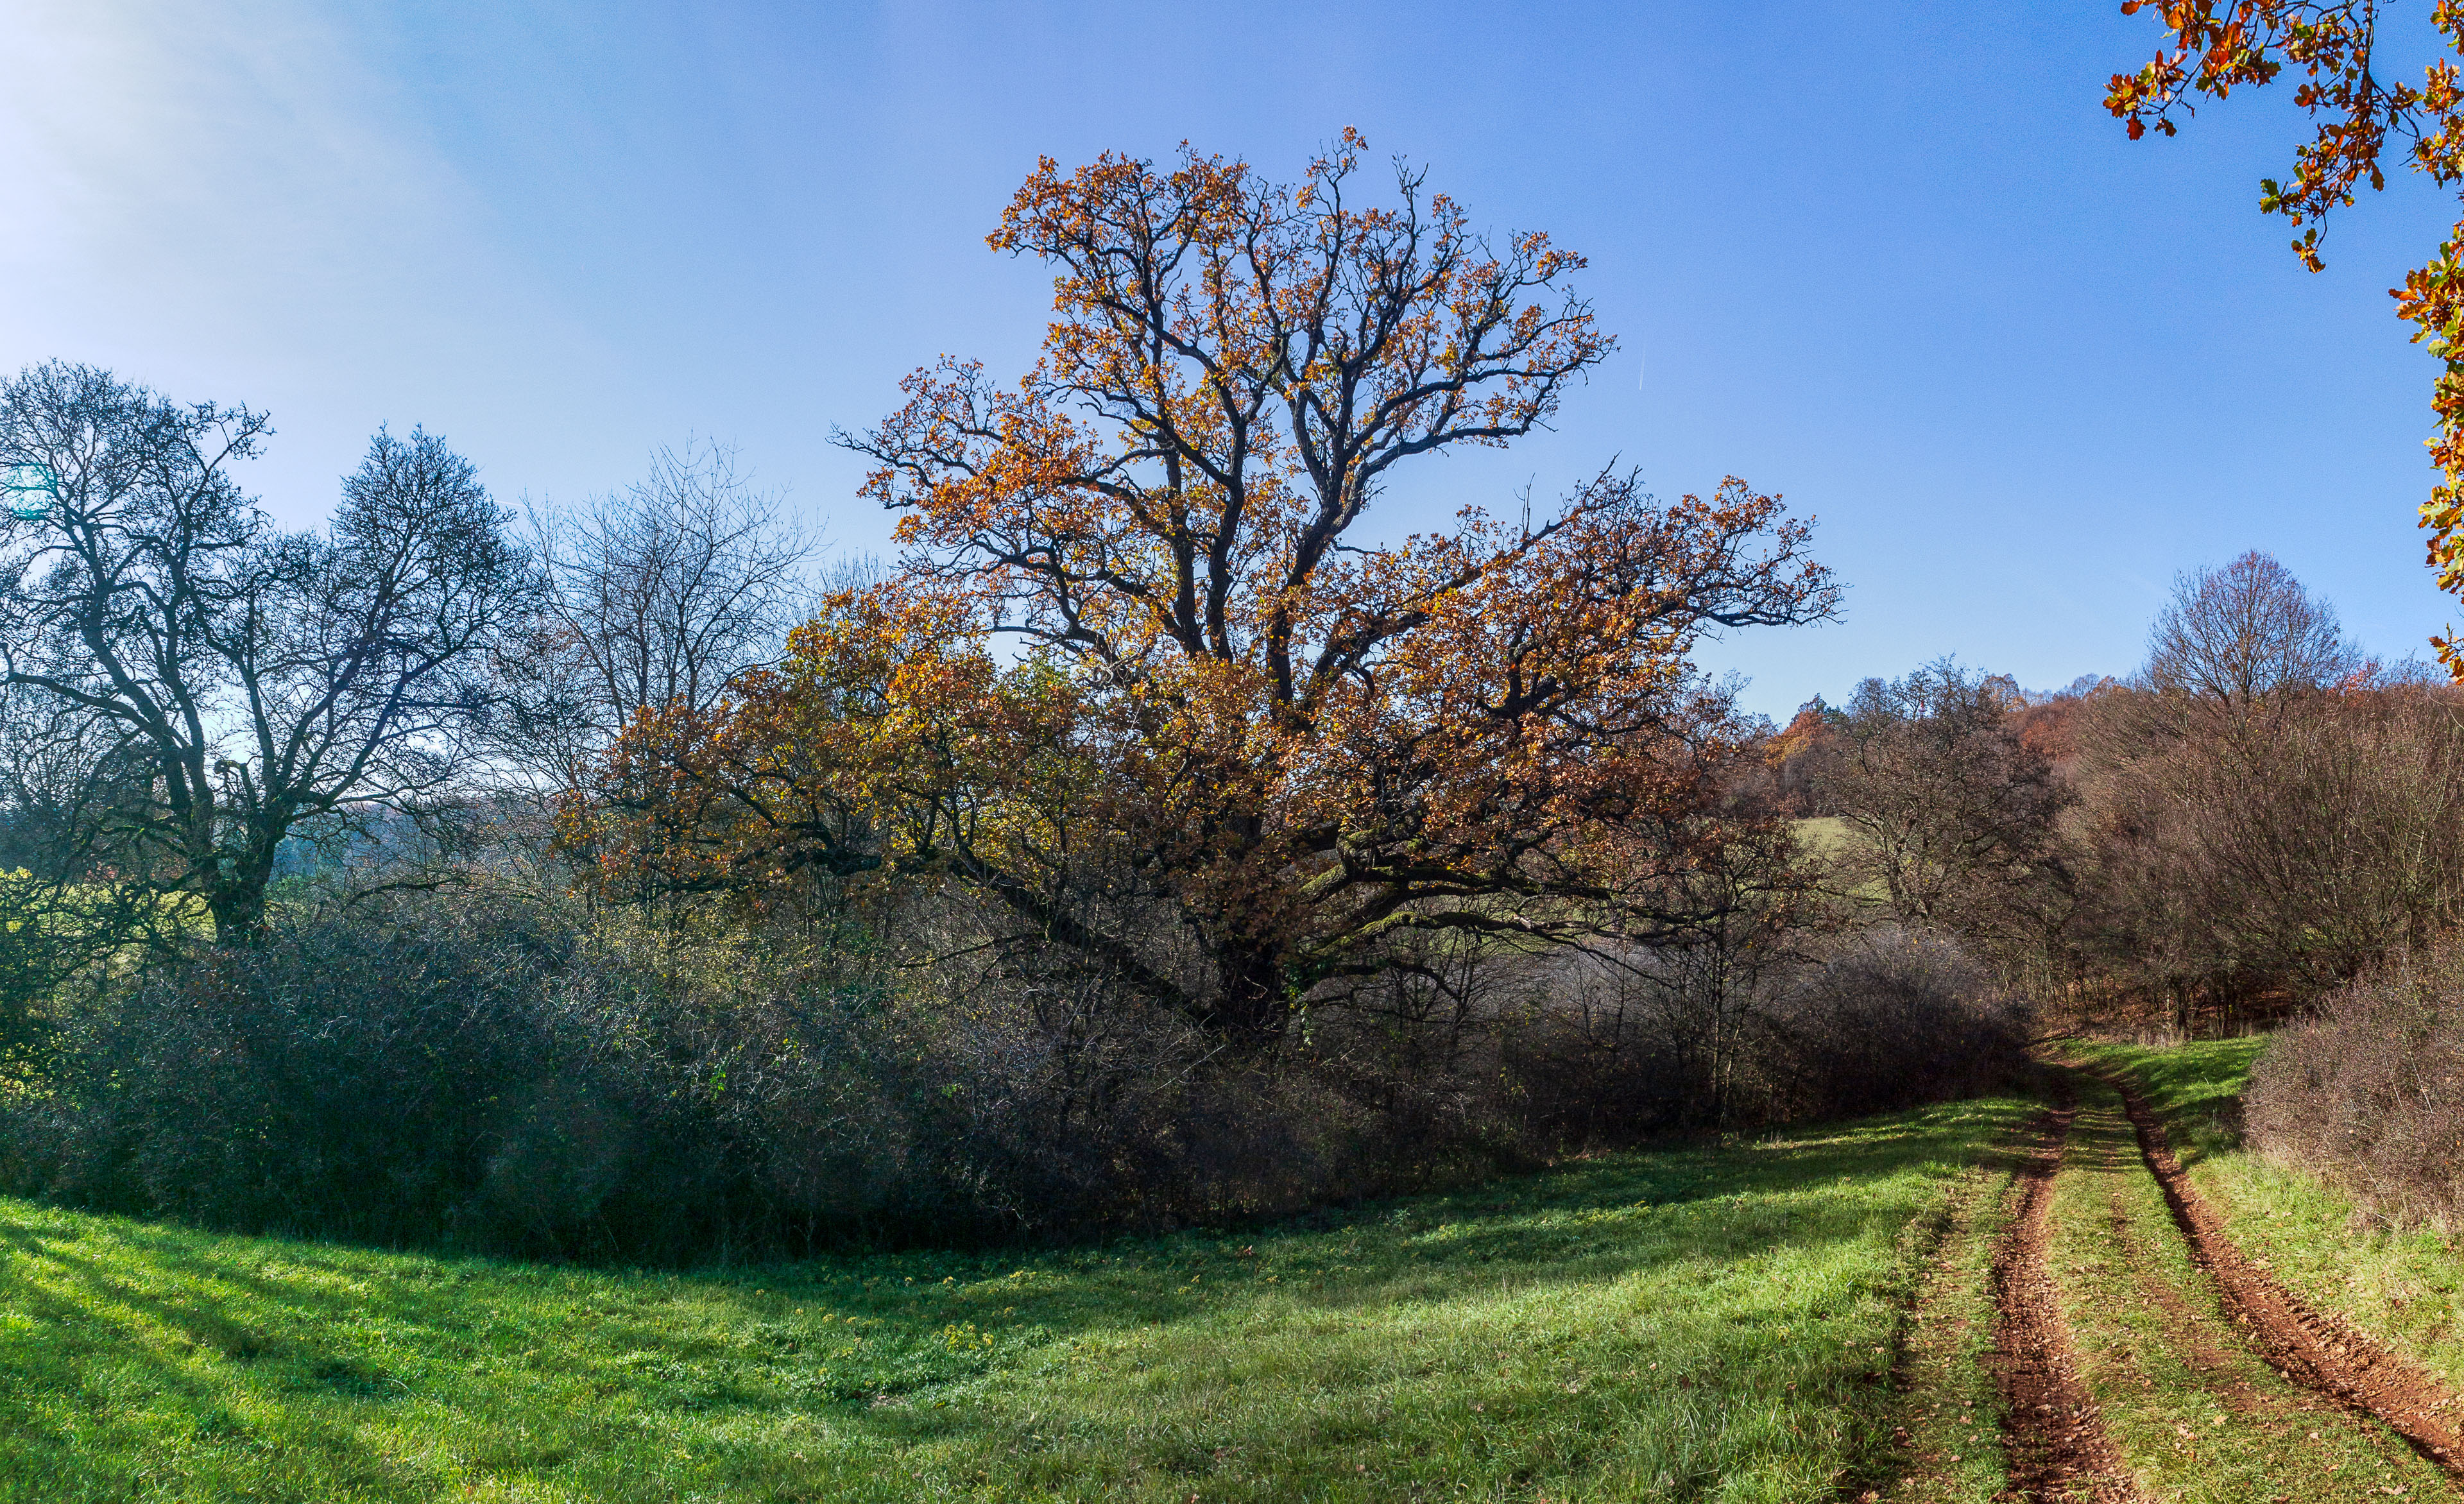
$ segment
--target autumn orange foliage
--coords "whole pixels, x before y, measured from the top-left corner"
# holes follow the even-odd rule
[[[2381,7],[2377,0],[2123,0],[2123,12],[2155,11],[2167,33],[2154,59],[2135,73],[2113,75],[2105,103],[2136,141],[2150,127],[2172,136],[2193,95],[2224,100],[2236,88],[2270,84],[2290,65],[2299,77],[2294,101],[2317,122],[2313,137],[2298,148],[2290,181],[2262,180],[2261,210],[2285,215],[2299,232],[2291,247],[2308,269],[2319,272],[2321,226],[2331,210],[2350,206],[2360,184],[2384,188],[2387,144],[2399,141],[2411,166],[2442,188],[2464,188],[2464,77],[2450,56],[2429,62],[2420,82],[2382,79],[2374,69]],[[2432,399],[2440,431],[2429,446],[2444,476],[2419,513],[2430,537],[2428,558],[2447,592],[2464,596],[2464,219],[2460,218],[2432,256],[2390,293],[2420,342],[2444,363]],[[2464,54],[2464,4],[2434,0],[2428,18],[2449,52]],[[2431,643],[2450,673],[2464,680],[2464,646],[2442,636]]]
[[[1055,311],[1038,363],[1014,386],[951,359],[910,376],[902,408],[848,443],[874,462],[864,492],[900,513],[901,568],[878,586],[839,592],[712,724],[646,719],[611,767],[623,864],[651,859],[671,882],[761,883],[815,868],[853,878],[898,872],[972,896],[1033,939],[1110,968],[1149,998],[1238,1035],[1271,1037],[1310,991],[1402,963],[1398,942],[1442,930],[1539,942],[1610,931],[1644,937],[1685,922],[1670,885],[1729,840],[1724,772],[1753,731],[1687,660],[1705,631],[1825,616],[1836,594],[1779,501],[1730,478],[1710,497],[1657,502],[1627,475],[1603,471],[1542,519],[1463,510],[1449,530],[1366,542],[1358,525],[1414,457],[1529,433],[1612,345],[1564,281],[1583,262],[1534,232],[1493,243],[1405,167],[1382,205],[1354,203],[1361,142],[1351,132],[1295,186],[1268,184],[1243,164],[1186,151],[1171,168],[1109,155],[1067,174],[1047,159],[1018,192],[989,243],[1055,267]]]

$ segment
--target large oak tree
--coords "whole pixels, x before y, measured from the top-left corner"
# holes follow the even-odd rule
[[[1608,934],[1664,939],[1684,926],[1684,876],[1727,843],[1726,766],[1751,732],[1687,657],[1705,631],[1823,617],[1835,593],[1779,502],[1731,478],[1710,498],[1657,502],[1627,474],[1600,472],[1551,513],[1498,519],[1470,506],[1442,530],[1398,536],[1363,526],[1425,457],[1531,433],[1612,346],[1566,280],[1583,262],[1537,232],[1492,239],[1399,164],[1392,195],[1364,206],[1355,135],[1292,185],[1269,183],[1245,165],[1186,151],[1172,167],[1108,155],[1071,173],[1046,160],[1017,193],[989,243],[1054,267],[1055,305],[1040,361],[1012,386],[951,359],[910,376],[903,408],[847,443],[874,462],[865,492],[900,514],[901,569],[876,588],[842,592],[794,638],[785,667],[749,679],[727,716],[646,718],[612,768],[634,839],[676,881],[759,885],[804,869],[849,876],[891,865],[953,882],[1009,916],[1016,935],[1108,968],[1138,991],[1239,1036],[1273,1036],[1296,1002],[1404,963],[1404,939],[1432,930],[1510,935],[1519,944]]]

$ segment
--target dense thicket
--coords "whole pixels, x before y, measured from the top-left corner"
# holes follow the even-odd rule
[[[202,953],[83,993],[53,1037],[42,1090],[7,1097],[1,1171],[11,1189],[228,1228],[583,1256],[661,1259],[762,1255],[850,1241],[993,1238],[1252,1216],[1494,1170],[1650,1135],[1862,1112],[1988,1089],[2016,1070],[2024,1038],[2016,1008],[1951,940],[1891,932],[1761,963],[1719,993],[1702,955],[1427,957],[1427,971],[1325,1012],[1275,1057],[1238,1053],[1114,980],[1042,957],[977,958],[918,969],[912,945],[865,933],[740,928],[693,938],[533,900],[466,894],[296,915],[259,946]]]
[[[2404,683],[2366,682],[2302,690],[2249,711],[2156,692],[2110,692],[2082,709],[2076,845],[2094,878],[2076,936],[2082,966],[2169,999],[2184,1027],[2198,1007],[2222,1016],[2281,1010],[2315,998],[2397,947],[2423,943],[2455,921],[2464,899],[2464,722],[2453,692]]]
[[[2334,613],[2272,559],[2256,554],[2184,576],[2152,630],[2148,662],[2132,679],[2090,681],[2053,697],[2025,697],[2013,682],[1939,662],[1896,682],[1868,680],[1844,711],[1812,704],[1771,743],[1772,797],[1829,825],[1829,889],[1847,913],[1880,914],[1958,935],[2007,981],[2058,1006],[2072,1025],[2163,1022],[2179,1034],[2264,1021],[2302,1007],[2400,948],[2427,945],[2464,912],[2464,700],[2413,669],[2367,662],[2343,634]]]
[[[2316,1015],[2279,1033],[2254,1069],[2245,1099],[2246,1130],[2260,1149],[2346,1183],[2380,1213],[2399,1222],[2427,1217],[2452,1228],[2464,1213],[2464,946],[2452,939],[2373,968],[2328,998]]]

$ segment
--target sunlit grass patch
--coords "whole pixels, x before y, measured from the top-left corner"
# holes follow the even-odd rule
[[[2252,1067],[2270,1041],[2265,1035],[2152,1048],[2115,1044],[2080,1044],[2071,1052],[2101,1069],[2123,1073],[2165,1119],[2170,1143],[2187,1168],[2210,1156],[2240,1150],[2240,1097]]]
[[[1851,1485],[1846,1496],[1881,1495],[1894,1504],[1989,1504],[2008,1493],[2007,1454],[2001,1431],[1995,1309],[1991,1274],[1995,1249],[2010,1226],[2013,1205],[2015,1159],[2000,1155],[1980,1165],[1945,1200],[1912,1224],[1908,1237],[1910,1306],[1895,1359],[1900,1395],[1889,1452],[1870,1457],[1862,1482],[1875,1484],[1871,1490]]]
[[[1460,1194],[1395,1202],[1239,1235],[1192,1234],[1032,1254],[906,1253],[703,1273],[626,1273],[235,1239],[0,1202],[0,1499],[257,1498],[1336,1500],[1419,1497],[1816,1499],[1887,1427],[1897,1238],[2025,1107],[1993,1101],[1951,1106],[1735,1147],[1609,1157]]]

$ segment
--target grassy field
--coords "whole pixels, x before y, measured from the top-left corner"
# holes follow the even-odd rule
[[[1799,842],[1808,851],[1817,855],[1832,855],[1852,843],[1855,838],[1847,822],[1837,816],[1817,816],[1796,820],[1793,824],[1793,829]]]
[[[2013,1140],[2036,1105],[1997,1099],[1721,1147],[1613,1156],[1459,1194],[1391,1202],[1235,1235],[1189,1234],[1026,1254],[910,1253],[691,1273],[600,1271],[231,1238],[0,1202],[0,1501],[126,1499],[810,1500],[1887,1500],[1897,1504],[1985,1504],[2008,1485],[1991,1271],[2010,1222]],[[2078,1373],[2123,1467],[2145,1496],[2194,1503],[2428,1496],[2445,1484],[2385,1429],[2290,1382],[2252,1346],[2180,1237],[2110,1087],[2077,1075],[2078,1108],[2039,1236]],[[2302,1295],[2464,1384],[2463,1260],[2434,1233],[2372,1226],[2333,1187],[2244,1152],[2234,1133],[2240,1089],[2259,1040],[2158,1050],[2080,1047],[2093,1069],[2124,1075],[2157,1106],[2193,1181],[2240,1246]]]
[[[2464,1387],[2464,1258],[2447,1236],[2429,1228],[2395,1228],[2364,1214],[2351,1197],[2314,1176],[2266,1160],[2242,1148],[2234,1130],[2234,1105],[2264,1039],[2211,1042],[2162,1051],[2107,1045],[2079,1051],[2100,1065],[2127,1075],[2159,1111],[2194,1183],[2226,1216],[2233,1241],[2305,1301],[2347,1319],[2454,1387]]]
[[[919,1253],[692,1274],[608,1272],[229,1238],[0,1202],[0,1499],[905,1500],[1829,1499],[1844,1480],[1881,1475],[1898,1397],[1886,1379],[1924,1219],[2030,1108],[1993,1100],[1723,1149],[1617,1156],[1463,1194],[1401,1201],[1234,1237],[1190,1235],[997,1259]]]

